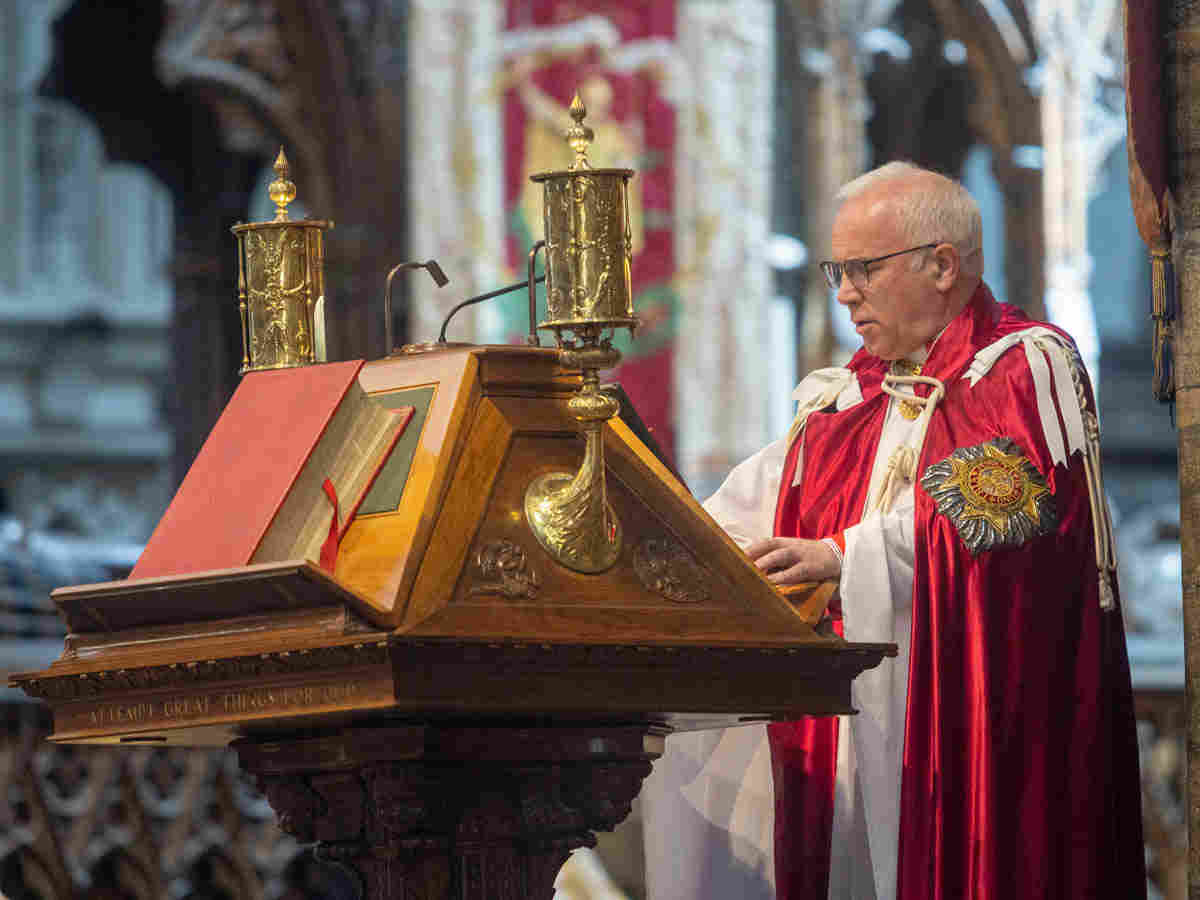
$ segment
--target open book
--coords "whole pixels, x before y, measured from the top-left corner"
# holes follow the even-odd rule
[[[331,568],[336,544],[412,416],[413,408],[390,409],[368,397],[357,381],[362,360],[248,373],[233,395],[131,573],[131,579],[231,568],[256,563],[308,559]]]

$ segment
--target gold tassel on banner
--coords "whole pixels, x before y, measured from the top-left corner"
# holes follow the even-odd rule
[[[1176,285],[1171,256],[1171,201],[1167,175],[1168,145],[1166,135],[1166,109],[1163,105],[1166,51],[1158,25],[1159,4],[1123,1],[1123,9],[1126,52],[1125,81],[1126,139],[1131,207],[1139,233],[1151,255],[1154,332],[1153,360],[1154,372],[1152,389],[1157,402],[1174,404],[1175,384],[1172,346],[1176,308]]]
[[[1154,339],[1153,352],[1154,373],[1153,388],[1155,398],[1162,403],[1174,403],[1175,386],[1172,350],[1173,324],[1176,312],[1175,275],[1168,248],[1151,250],[1151,275],[1153,298]]]

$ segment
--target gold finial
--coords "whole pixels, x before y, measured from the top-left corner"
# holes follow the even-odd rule
[[[586,157],[588,147],[594,138],[594,131],[582,123],[587,111],[577,90],[569,108],[569,112],[575,123],[566,130],[566,140],[577,155],[569,170],[586,169],[591,168],[590,163]]]
[[[277,177],[269,186],[269,196],[276,206],[275,222],[289,221],[287,205],[296,198],[296,186],[290,179],[290,167],[282,146],[273,167]]]

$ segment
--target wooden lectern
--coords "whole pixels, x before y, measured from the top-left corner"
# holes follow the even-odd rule
[[[608,500],[623,529],[620,556],[603,573],[582,574],[554,561],[530,531],[523,504],[530,481],[554,469],[578,469],[584,450],[566,403],[581,381],[552,350],[512,347],[449,348],[367,363],[356,377],[368,396],[392,408],[412,408],[405,430],[371,485],[372,498],[339,533],[331,572],[312,560],[262,559],[220,570],[194,571],[188,557],[202,558],[218,527],[169,512],[163,524],[179,549],[175,573],[58,590],[53,598],[71,628],[62,657],[45,670],[13,677],[13,683],[52,706],[56,742],[219,745],[232,743],[290,833],[359,873],[368,898],[550,898],[555,874],[568,853],[623,820],[668,731],[849,711],[851,678],[895,651],[891,645],[854,645],[814,630],[812,615],[773,588],[620,417],[602,426]],[[233,528],[245,506],[216,485],[214,498]]]

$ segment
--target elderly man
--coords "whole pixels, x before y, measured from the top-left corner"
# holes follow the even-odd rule
[[[984,283],[978,207],[961,184],[908,164],[893,162],[846,185],[823,272],[864,342],[847,367],[814,371],[797,388],[798,413],[789,435],[737,467],[705,507],[777,584],[838,579],[829,618],[848,640],[896,642],[899,656],[857,679],[852,692],[859,716],[770,725],[776,891],[783,900],[802,898],[1129,898],[1145,896],[1137,758],[1129,674],[1116,593],[1111,528],[1102,491],[1094,400],[1070,337],[994,300]]]

